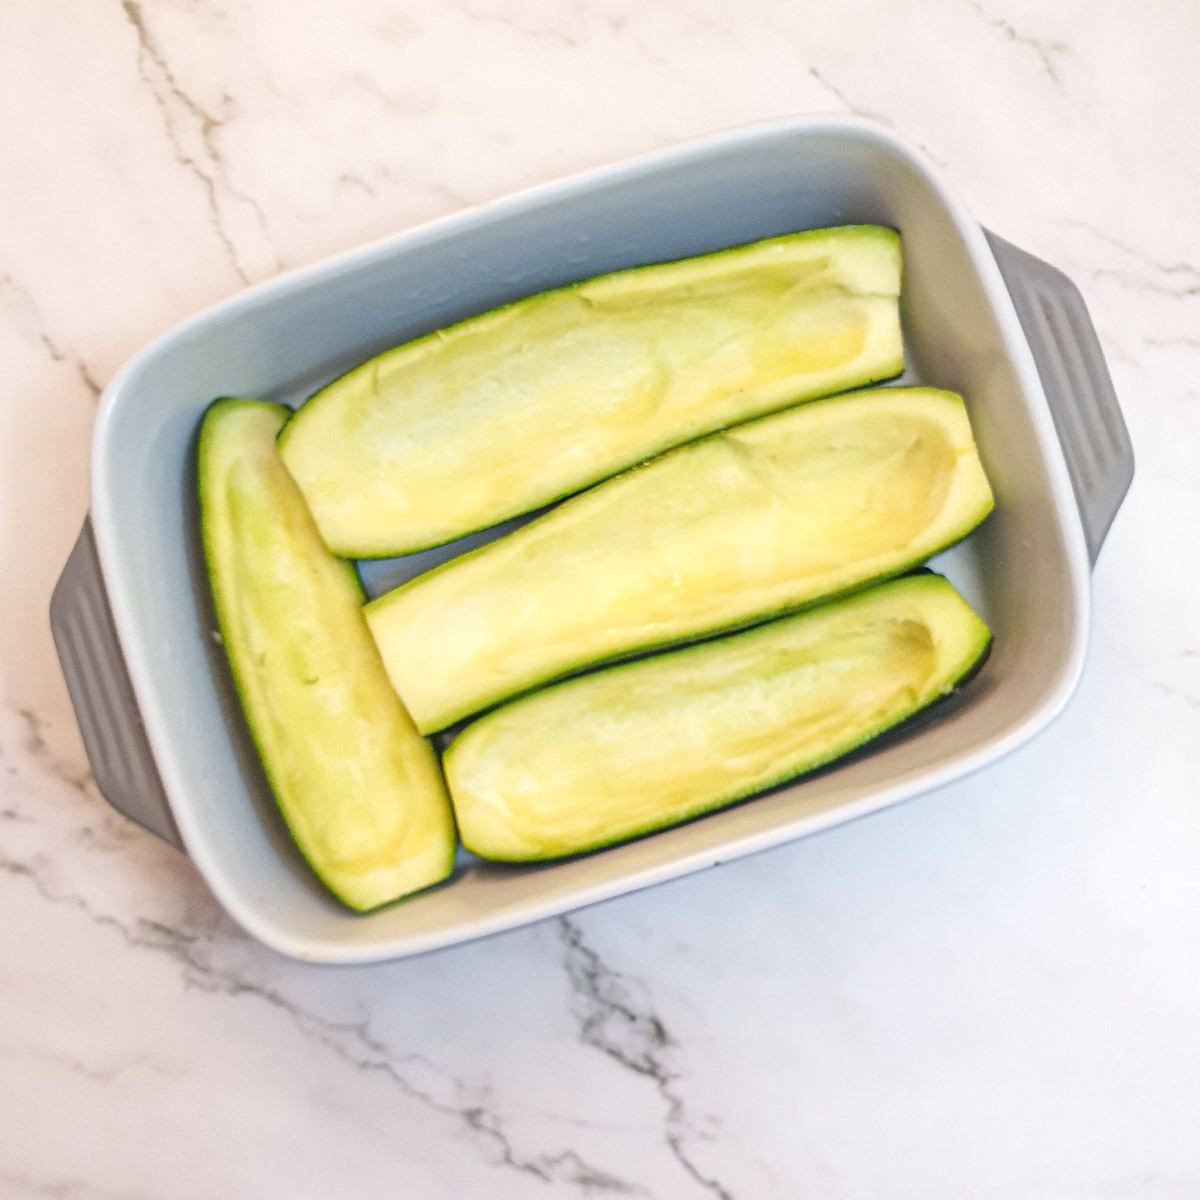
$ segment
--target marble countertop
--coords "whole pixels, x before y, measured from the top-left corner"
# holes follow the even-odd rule
[[[1195,63],[1200,10],[1191,0],[806,4],[795,0],[406,0],[243,0],[11,0],[0,45],[0,562],[0,1200],[220,1200],[599,1196],[973,1200],[1200,1197],[1200,584],[1195,515],[1200,505],[1200,147]],[[1095,570],[1092,650],[1076,699],[1045,735],[985,773],[872,818],[720,869],[477,944],[370,969],[315,968],[280,959],[233,928],[183,857],[109,811],[94,789],[48,633],[47,599],[87,509],[87,449],[99,392],[126,356],[178,319],[261,278],[508,191],[708,131],[774,115],[830,111],[869,114],[927,149],[987,226],[1068,271],[1087,295],[1135,441],[1139,474]]]

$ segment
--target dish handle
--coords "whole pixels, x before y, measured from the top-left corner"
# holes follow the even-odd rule
[[[1133,450],[1096,333],[1082,297],[1075,285],[1056,268],[985,231],[1032,351],[1052,413],[1078,503],[1090,557],[1093,564],[1133,477]],[[183,849],[140,714],[111,613],[89,517],[84,524],[53,593],[50,608],[51,630],[92,771],[100,793],[117,811],[170,844]]]
[[[49,624],[95,782],[104,799],[120,813],[177,848],[183,848],[142,721],[110,609],[89,516],[84,525],[52,594]]]
[[[1082,296],[1075,284],[1057,269],[985,229],[986,236],[1025,333],[1039,373],[1063,451],[1080,513],[1091,564],[1095,564],[1107,533],[1132,481],[1135,466],[1132,446],[1094,325]]]

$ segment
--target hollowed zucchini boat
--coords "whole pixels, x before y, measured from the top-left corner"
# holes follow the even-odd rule
[[[943,578],[926,573],[890,582],[838,601],[740,633],[569,680],[502,707],[472,723],[451,745],[443,761],[464,845],[483,857],[508,861],[553,858],[599,847],[667,826],[771,787],[846,754],[946,694],[981,662],[991,642],[988,628]]]
[[[351,908],[367,910],[443,879],[452,869],[456,840],[448,798],[433,749],[418,733],[389,682],[361,613],[362,591],[354,567],[333,557],[324,545],[299,492],[276,452],[275,439],[290,410],[278,404],[228,398],[209,407],[200,430],[199,485],[203,542],[221,636],[250,730],[280,809],[298,847],[327,887]]]
[[[311,397],[284,430],[279,447],[330,548],[348,558],[380,557],[425,549],[543,505],[700,435],[810,398],[893,377],[903,369],[898,302],[901,268],[900,237],[892,230],[873,226],[851,226],[779,237],[692,259],[628,270],[530,297],[383,353]]]
[[[593,664],[753,623],[905,570],[965,535],[990,511],[993,502],[960,396],[931,388],[884,388],[817,401],[697,440],[569,500],[510,535],[458,558],[373,601],[365,611],[389,675],[421,731],[432,732],[520,692]]]

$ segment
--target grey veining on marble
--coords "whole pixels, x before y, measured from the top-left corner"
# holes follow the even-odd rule
[[[672,0],[355,0],[335,7],[312,0],[12,0],[0,49],[0,365],[0,1200],[178,1200],[414,1196],[719,1198],[1179,1200],[1200,1195],[1200,538],[1200,319],[1198,7],[1189,1],[933,0],[929,3]],[[87,507],[88,446],[98,393],[126,356],[168,325],[253,281],[511,190],[741,122],[804,111],[854,111],[881,120],[927,150],[989,228],[1067,271],[1088,297],[1134,440],[1140,472],[1097,565],[1092,653],[1077,698],[1046,736],[983,774],[875,818],[758,857],[483,943],[377,968],[329,970],[284,961],[250,942],[223,916],[182,857],[106,810],[93,787],[49,641],[47,599]]]

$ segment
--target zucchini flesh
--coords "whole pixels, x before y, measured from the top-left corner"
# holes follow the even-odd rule
[[[722,427],[811,398],[889,378],[903,370],[898,300],[901,261],[899,236],[889,228],[853,226],[785,236],[693,259],[629,270],[527,298],[382,354],[316,393],[287,426],[280,441],[281,454],[304,494],[328,546],[347,558],[385,557],[433,546],[549,503],[669,448]]]
[[[885,388],[817,401],[693,442],[578,496],[515,532],[415,579],[367,605],[367,617],[390,677],[420,729],[433,731],[527,689],[595,663],[753,623],[903,571],[965,535],[990,511],[993,502],[960,396],[930,388]]]
[[[210,406],[200,430],[199,485],[203,541],[218,623],[244,712],[277,803],[299,849],[328,888],[352,909],[367,910],[444,878],[452,870],[456,840],[451,810],[433,748],[417,732],[387,677],[361,614],[362,592],[354,567],[330,555],[275,447],[276,435],[290,413],[284,406],[251,400],[227,399]]]
[[[989,629],[942,577],[925,573],[896,580],[842,600],[734,635],[574,679],[508,704],[469,725],[444,756],[446,773],[464,845],[482,857],[514,861],[557,857],[596,848],[684,820],[771,787],[852,751],[953,689],[983,658],[990,644]]]

